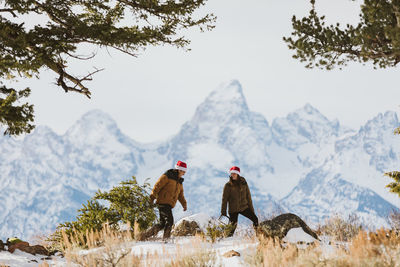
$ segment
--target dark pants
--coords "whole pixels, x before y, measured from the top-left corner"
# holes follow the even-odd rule
[[[170,205],[166,204],[161,204],[159,205],[158,206],[160,219],[160,223],[157,225],[160,230],[164,230],[164,238],[169,238],[173,224],[174,220],[172,212],[172,208]]]
[[[228,235],[228,236],[232,236],[234,233],[236,229],[238,220],[238,215],[240,214],[251,220],[253,222],[253,226],[255,229],[258,225],[258,219],[255,213],[249,208],[248,208],[243,211],[239,212],[229,213],[230,219],[230,224],[232,224],[232,229]]]

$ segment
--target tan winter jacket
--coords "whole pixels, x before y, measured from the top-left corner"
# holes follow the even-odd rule
[[[228,205],[228,213],[241,212],[248,208],[250,208],[254,212],[250,191],[247,183],[244,177],[239,176],[239,181],[233,181],[230,177],[230,181],[225,184],[223,192],[221,210],[221,215],[226,215],[227,203]]]
[[[156,199],[156,204],[168,204],[173,208],[176,204],[178,199],[185,210],[187,207],[187,203],[184,196],[184,192],[182,183],[184,179],[179,177],[176,169],[170,169],[165,173],[161,176],[155,184],[150,197],[152,199]]]

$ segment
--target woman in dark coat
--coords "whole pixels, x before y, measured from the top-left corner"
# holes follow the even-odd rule
[[[230,180],[225,184],[223,192],[221,210],[221,215],[227,216],[226,210],[228,204],[228,210],[230,223],[233,225],[232,231],[230,232],[228,236],[232,236],[236,228],[239,214],[243,215],[252,221],[255,228],[258,226],[258,219],[254,211],[251,195],[248,185],[244,177],[240,176],[240,168],[236,166],[232,166],[229,171],[230,177],[229,175]]]

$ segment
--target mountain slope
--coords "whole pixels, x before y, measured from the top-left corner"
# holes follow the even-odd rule
[[[275,118],[271,125],[262,115],[249,110],[242,87],[238,81],[232,81],[218,87],[198,106],[192,118],[183,125],[176,135],[163,142],[148,144],[140,144],[121,133],[113,119],[106,113],[96,110],[87,113],[62,136],[56,134],[48,127],[38,127],[33,134],[27,136],[22,140],[0,136],[0,197],[0,239],[13,235],[29,237],[40,232],[50,231],[60,222],[73,219],[82,203],[99,189],[106,190],[135,174],[140,183],[149,177],[152,185],[162,173],[173,166],[178,159],[188,162],[189,169],[185,177],[184,187],[189,209],[188,213],[204,212],[218,217],[223,186],[228,180],[227,170],[233,165],[239,165],[251,188],[255,208],[262,217],[272,213],[291,211],[318,222],[333,212],[355,212],[363,218],[382,225],[387,214],[396,207],[400,207],[399,198],[387,192],[384,185],[388,183],[388,178],[382,178],[382,171],[396,170],[400,162],[400,138],[392,136],[393,129],[398,126],[397,115],[392,112],[381,114],[371,120],[357,132],[342,127],[337,120],[329,120],[315,108],[308,104],[282,118]],[[176,219],[184,215],[179,203],[174,212]]]

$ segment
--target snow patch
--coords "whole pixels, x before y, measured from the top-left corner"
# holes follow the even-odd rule
[[[297,228],[293,228],[289,230],[287,234],[282,240],[288,243],[296,243],[300,242],[309,243],[316,241],[316,239],[309,235],[310,234],[305,233],[301,227]]]
[[[189,222],[194,221],[197,223],[202,231],[205,232],[209,222],[213,220],[208,214],[202,213],[198,213],[187,217],[182,218],[174,225],[176,226],[180,225],[184,220]]]

